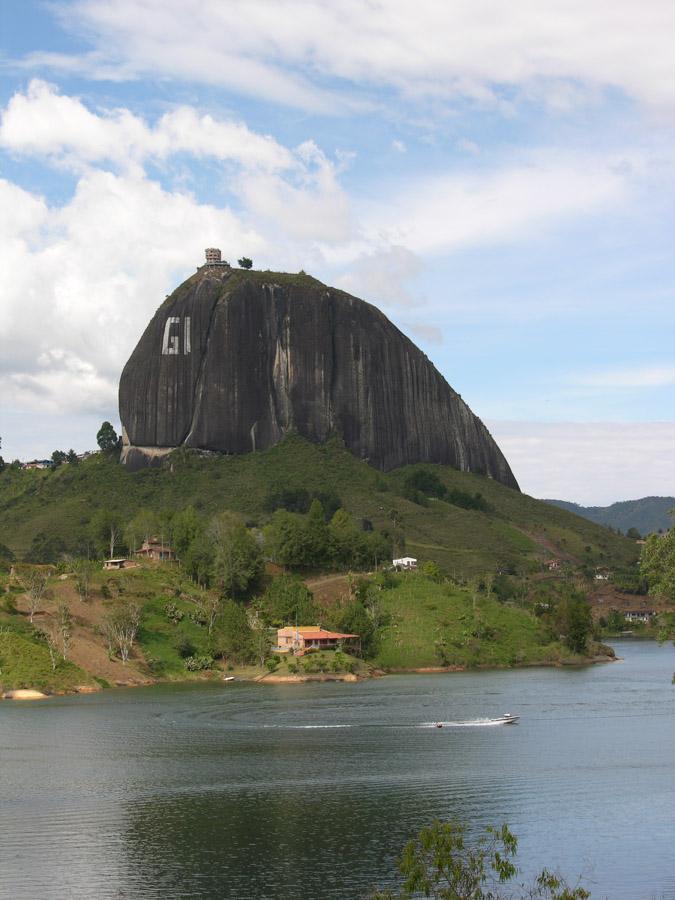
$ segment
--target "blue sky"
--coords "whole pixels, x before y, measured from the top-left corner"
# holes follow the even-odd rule
[[[496,436],[526,492],[595,504],[652,494],[675,494],[675,451],[674,230],[675,8],[669,3],[549,1],[421,3],[293,0],[203,0],[78,0],[70,2],[2,4],[0,100],[0,279],[0,430],[5,458],[44,456],[56,447],[88,448],[103,417],[115,421],[118,374],[159,301],[200,263],[205,245],[221,246],[226,257],[253,256],[256,267],[306,271],[375,303],[420,345]]]

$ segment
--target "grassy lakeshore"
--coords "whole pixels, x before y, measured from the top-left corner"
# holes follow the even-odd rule
[[[526,610],[480,594],[474,598],[470,592],[450,583],[437,583],[421,575],[410,573],[404,576],[398,586],[382,593],[382,605],[391,622],[384,628],[373,664],[388,671],[413,670],[424,668],[445,668],[506,667],[528,665],[585,662],[589,657],[573,653],[560,640],[552,640],[549,631],[536,617]],[[591,645],[588,652],[594,656],[594,649]]]
[[[4,610],[0,616],[0,688],[5,691],[18,688],[36,688],[54,693],[113,685],[133,686],[166,681],[218,679],[228,676],[265,682],[363,678],[375,670],[390,672],[430,669],[457,669],[581,663],[602,652],[591,642],[586,656],[575,654],[560,641],[552,639],[550,629],[529,610],[446,580],[439,581],[419,573],[408,573],[388,579],[386,588],[377,591],[373,609],[380,624],[370,651],[364,660],[347,652],[319,652],[298,658],[268,655],[265,665],[240,663],[224,641],[217,620],[210,634],[200,610],[209,593],[197,587],[174,564],[146,564],[127,571],[110,573],[99,570],[93,575],[89,599],[84,603],[76,593],[74,575],[48,568],[48,589],[30,624],[28,597],[18,577],[1,576]],[[134,645],[126,664],[108,646],[104,625],[106,615],[120,598],[139,607],[140,621]],[[59,607],[70,611],[73,629],[66,661],[59,656],[53,666],[46,637],[53,630]],[[355,581],[348,576],[340,576],[345,590],[351,590]],[[346,600],[338,594],[329,602],[338,606]],[[319,601],[326,616],[332,607]]]

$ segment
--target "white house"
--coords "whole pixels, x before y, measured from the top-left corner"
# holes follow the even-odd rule
[[[410,557],[402,557],[404,558],[394,559],[392,562],[393,567],[398,570],[413,570],[417,568],[417,559]]]
[[[624,614],[624,620],[631,623],[639,622],[649,624],[656,615],[655,611],[629,611]]]

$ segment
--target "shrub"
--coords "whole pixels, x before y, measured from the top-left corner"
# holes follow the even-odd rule
[[[174,602],[165,603],[164,610],[165,614],[169,620],[175,625],[179,623],[184,617],[184,613]]]
[[[212,668],[214,660],[210,655],[202,655],[198,656],[192,655],[185,658],[184,664],[187,671],[202,671]]]
[[[180,636],[177,642],[176,647],[179,654],[184,660],[192,657],[195,655],[195,648],[191,641],[186,636]]]
[[[3,599],[2,603],[2,607],[3,611],[7,613],[12,615],[17,613],[18,611],[16,599],[14,595],[7,593]]]

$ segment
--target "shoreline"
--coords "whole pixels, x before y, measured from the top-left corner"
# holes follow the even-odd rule
[[[506,671],[531,668],[554,668],[577,667],[622,661],[620,656],[598,655],[571,660],[555,660],[520,663],[516,665],[496,665],[488,664],[469,666],[460,665],[409,667],[392,669],[375,667],[366,672],[348,673],[279,674],[264,672],[253,674],[233,674],[234,682],[241,683],[274,685],[316,683],[354,683],[365,680],[390,676],[416,674],[422,675],[447,674],[482,671]],[[200,678],[172,679],[149,679],[143,682],[136,681],[118,682],[106,687],[98,685],[80,685],[65,691],[52,691],[33,688],[8,689],[0,694],[0,700],[29,701],[48,699],[55,697],[98,693],[106,690],[150,687],[165,684],[226,683],[225,678],[230,676],[213,675]]]

